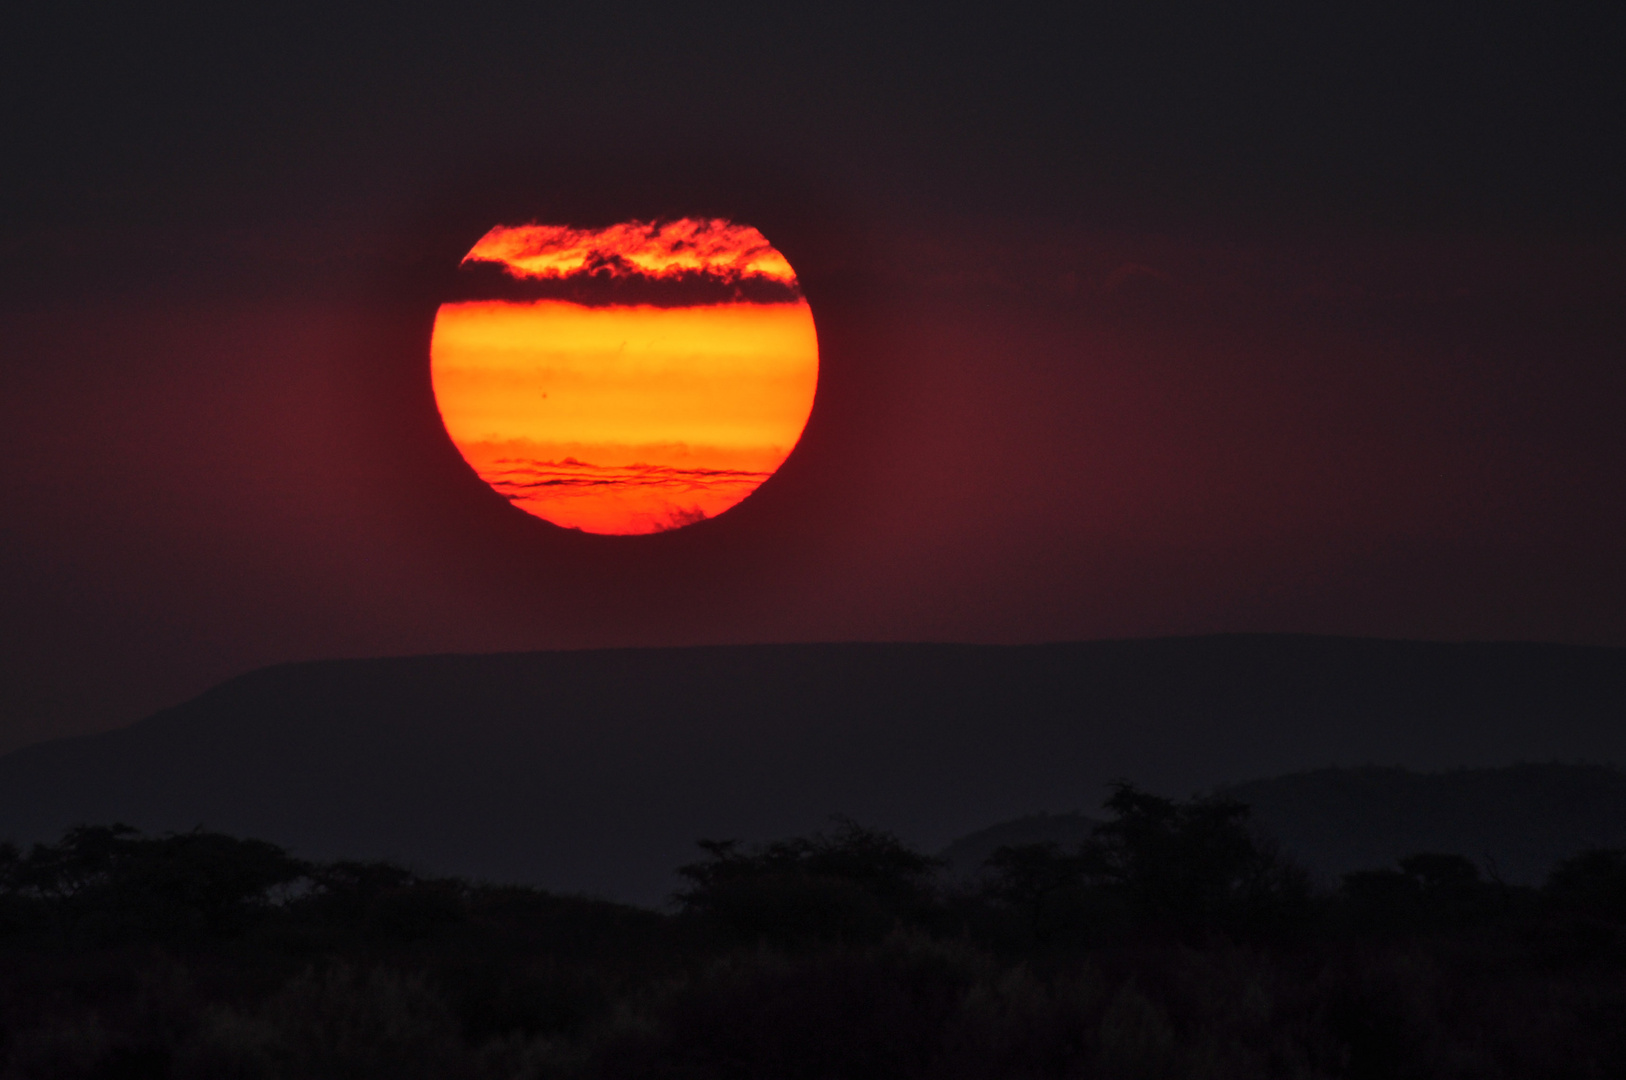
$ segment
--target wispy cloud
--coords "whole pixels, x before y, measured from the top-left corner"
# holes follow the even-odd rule
[[[687,492],[745,485],[753,488],[761,484],[772,472],[737,469],[691,468],[637,463],[625,466],[603,466],[567,458],[559,462],[506,458],[493,463],[494,467],[481,472],[484,479],[510,498],[526,497],[540,489],[659,489]]]
[[[546,461],[512,457],[498,459],[478,470],[481,478],[516,505],[564,527],[603,533],[639,534],[675,529],[713,517],[741,501],[771,475],[771,471],[719,468],[694,468],[642,463],[607,467],[571,458]]]

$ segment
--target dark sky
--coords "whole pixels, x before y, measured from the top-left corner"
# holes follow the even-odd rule
[[[0,24],[0,747],[124,724],[246,668],[313,657],[618,645],[817,640],[1027,641],[1240,630],[1626,643],[1626,361],[1625,26],[1620,5],[1239,5],[1121,3],[1021,15],[839,9],[513,5],[169,14],[73,5],[13,5]],[[724,214],[760,227],[800,271],[822,335],[821,393],[803,443],[776,478],[727,516],[674,534],[636,538],[573,536],[512,510],[469,473],[440,429],[428,386],[427,331],[454,261],[491,223],[530,217],[583,224],[679,213]]]

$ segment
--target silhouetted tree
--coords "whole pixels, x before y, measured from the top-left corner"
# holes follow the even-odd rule
[[[1132,784],[1120,783],[1104,805],[1114,816],[1096,828],[1081,850],[1088,874],[1124,896],[1139,918],[1189,924],[1230,923],[1282,915],[1303,903],[1309,895],[1308,877],[1302,869],[1283,859],[1248,828],[1249,807],[1228,798],[1201,798],[1180,803],[1139,791]]]
[[[93,939],[170,938],[238,934],[270,907],[272,890],[305,877],[310,867],[273,844],[201,831],[146,838],[130,826],[74,826],[56,844],[35,844],[25,856],[12,849],[0,857],[0,882],[14,898],[34,901],[60,928]]]
[[[784,840],[746,851],[737,841],[699,841],[708,858],[679,868],[679,874],[694,884],[675,895],[685,912],[706,917],[737,932],[786,944],[831,939],[874,940],[899,921],[916,921],[926,914],[934,899],[933,876],[940,862],[904,846],[895,836],[838,817],[834,831]]]
[[[1341,893],[1349,914],[1364,929],[1403,932],[1454,928],[1507,911],[1520,892],[1500,883],[1484,881],[1474,862],[1462,855],[1424,852],[1398,859],[1396,867],[1353,872],[1343,876]]]
[[[1164,925],[1191,930],[1210,928],[1236,931],[1265,928],[1301,912],[1311,896],[1306,872],[1281,858],[1247,828],[1248,806],[1229,799],[1193,799],[1183,803],[1144,792],[1127,783],[1118,783],[1104,805],[1113,817],[1097,826],[1073,855],[1051,844],[1000,848],[985,864],[994,873],[988,890],[993,897],[1030,908],[1039,927],[1045,907],[1059,908],[1053,898],[1071,896],[1071,918]]]
[[[1610,920],[1626,921],[1626,850],[1593,849],[1559,863],[1550,874],[1544,890],[1549,901],[1561,909]]]
[[[1055,842],[1000,846],[986,859],[985,868],[993,873],[987,892],[997,899],[1020,905],[1034,905],[1055,894],[1078,888],[1085,880],[1088,861],[1077,854],[1068,854]]]

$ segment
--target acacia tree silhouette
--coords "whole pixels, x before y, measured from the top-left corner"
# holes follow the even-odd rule
[[[1128,782],[1119,782],[1103,805],[1113,817],[1095,827],[1073,854],[1052,843],[998,848],[985,864],[994,872],[987,891],[993,897],[1032,912],[1036,931],[1041,925],[1041,913],[1067,896],[1077,901],[1068,908],[1073,919],[1165,925],[1179,931],[1263,929],[1310,902],[1309,876],[1256,836],[1248,826],[1249,807],[1233,799],[1203,798],[1180,802],[1143,792]]]
[[[55,844],[34,844],[25,854],[9,844],[0,850],[0,887],[15,899],[39,901],[59,932],[105,940],[152,937],[164,939],[229,936],[242,930],[271,903],[271,890],[309,876],[312,867],[271,843],[198,830],[146,838],[127,825],[108,826],[75,826]]]
[[[1626,922],[1626,851],[1614,849],[1594,849],[1565,860],[1551,871],[1546,889],[1549,898],[1558,907],[1599,918]]]
[[[916,921],[929,915],[935,896],[933,877],[941,861],[913,851],[892,835],[838,816],[832,831],[784,840],[746,851],[738,841],[699,840],[707,859],[680,867],[678,873],[694,884],[674,896],[686,914],[701,916],[734,932],[786,944],[834,940],[874,940],[899,922]]]

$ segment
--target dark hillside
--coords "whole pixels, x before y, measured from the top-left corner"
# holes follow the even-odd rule
[[[254,671],[118,732],[33,746],[0,759],[0,838],[51,838],[72,822],[127,822],[151,832],[205,827],[269,839],[307,857],[392,857],[425,869],[651,902],[664,898],[698,836],[760,838],[816,829],[832,811],[849,814],[931,851],[992,821],[1099,805],[1107,780],[1130,775],[1150,789],[1178,795],[1247,777],[1374,762],[1433,770],[1534,760],[1626,761],[1626,650],[1538,645],[1436,644],[1287,636],[1225,636],[1030,646],[834,644],[598,651],[315,662]]]

